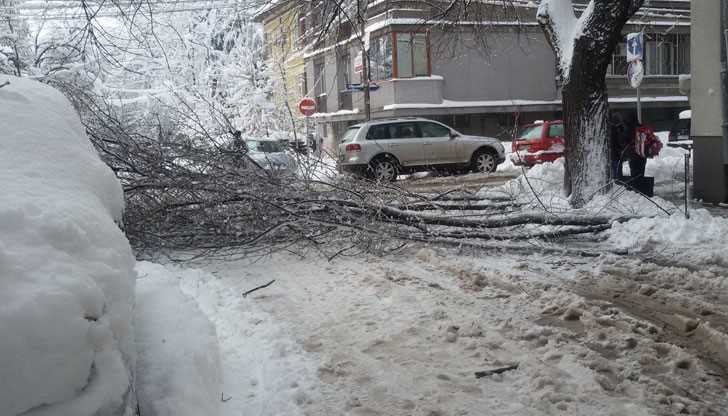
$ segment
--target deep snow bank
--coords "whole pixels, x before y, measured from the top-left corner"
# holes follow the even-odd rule
[[[523,175],[498,188],[482,189],[477,196],[484,199],[508,196],[532,212],[547,215],[574,215],[607,217],[616,219],[622,217],[639,217],[622,223],[616,222],[604,234],[611,248],[622,250],[647,250],[669,246],[677,250],[681,247],[702,244],[717,246],[728,243],[728,219],[714,216],[704,209],[691,209],[691,218],[686,220],[680,207],[658,196],[649,199],[620,185],[615,184],[605,193],[596,195],[581,209],[572,209],[563,191],[564,159],[559,159],[554,162],[537,165],[525,171]],[[652,176],[658,184],[670,184],[681,189],[682,182],[676,178],[683,174],[685,150],[665,146],[658,157],[647,160],[646,170],[647,176]],[[667,132],[660,132],[659,136],[666,143]],[[625,164],[625,174],[629,170]]]
[[[132,373],[135,359],[135,340],[132,322],[134,297],[134,259],[126,239],[114,221],[120,221],[123,202],[120,184],[109,168],[100,161],[70,103],[54,88],[33,81],[0,75],[0,84],[11,82],[0,90],[0,248],[0,415],[81,415],[130,413]]]
[[[317,366],[293,337],[291,328],[263,311],[252,297],[243,298],[237,285],[233,286],[207,271],[139,261],[136,265],[139,277],[137,284],[137,343],[138,347],[137,388],[141,412],[143,416],[252,415],[303,415],[299,405],[321,400]],[[235,282],[247,290],[257,285],[244,265],[234,263]],[[265,276],[275,275],[273,270]]]
[[[200,309],[196,301],[180,289],[180,276],[159,265],[140,261],[136,266],[140,277],[137,283],[137,317],[136,322],[138,345],[137,389],[141,414],[151,416],[182,416],[215,415],[219,413],[220,397],[220,357],[215,327]]]

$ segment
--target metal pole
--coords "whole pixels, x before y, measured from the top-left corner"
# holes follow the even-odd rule
[[[362,47],[363,60],[363,85],[364,103],[365,121],[370,121],[371,119],[370,87],[370,58],[365,46]]]
[[[307,114],[305,120],[306,126],[306,130],[305,128],[306,134],[306,138],[304,144],[305,147],[302,148],[302,153],[306,146],[307,148],[309,143],[310,126],[309,119],[310,118]],[[308,154],[308,151],[305,153]]]
[[[641,88],[639,85],[636,89],[637,97],[637,115],[638,123],[642,125],[642,121],[641,100]]]
[[[689,170],[690,170],[689,166],[691,154],[691,150],[688,149],[688,153],[685,154],[685,180],[684,178],[685,188],[684,192],[685,196],[684,200],[685,208],[685,218],[688,219],[690,218],[689,209]]]
[[[728,61],[728,0],[721,0],[720,7],[720,13],[721,35],[722,35],[720,51],[720,70],[722,117],[722,135],[723,153],[724,189],[723,202],[728,202]]]

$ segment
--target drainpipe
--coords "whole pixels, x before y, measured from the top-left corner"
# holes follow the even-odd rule
[[[728,202],[728,61],[727,57],[728,39],[728,0],[721,0],[720,7],[721,20],[720,61],[721,67],[720,71],[722,108],[722,127],[723,149],[724,193],[723,202]]]

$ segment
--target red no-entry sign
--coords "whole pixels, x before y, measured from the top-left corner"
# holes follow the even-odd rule
[[[299,104],[299,109],[301,113],[305,116],[311,116],[316,113],[317,109],[317,104],[313,99],[309,98],[303,98]]]

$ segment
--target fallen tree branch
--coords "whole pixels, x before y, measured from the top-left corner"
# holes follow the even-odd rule
[[[504,372],[513,370],[518,369],[519,365],[520,364],[518,364],[510,366],[496,369],[492,370],[481,371],[475,372],[475,377],[477,378],[481,378],[492,375],[504,373]]]
[[[268,283],[257,287],[250,290],[242,294],[242,295],[244,298],[248,296],[247,295],[260,289],[261,289],[265,288],[269,286],[276,281],[275,280],[275,279]]]
[[[474,205],[469,203],[474,200],[470,200],[466,201],[446,201],[449,202],[464,202],[464,204],[442,203],[436,203],[430,202],[426,203],[418,202],[406,204],[393,205],[392,207],[402,210],[413,211],[424,211],[433,210],[444,211],[448,210],[473,211],[500,210],[507,208],[518,207],[522,207],[524,204],[512,202],[497,202],[489,204],[484,204]]]

